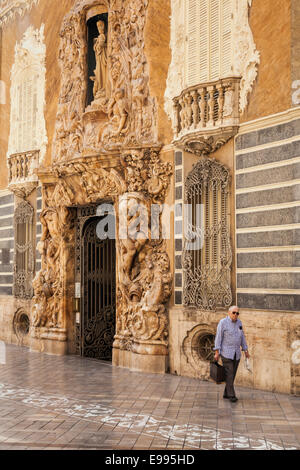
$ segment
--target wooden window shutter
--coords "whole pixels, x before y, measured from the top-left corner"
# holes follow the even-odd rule
[[[232,0],[222,0],[222,10],[221,14],[222,20],[221,43],[221,76],[224,77],[231,75],[232,69]]]
[[[191,86],[205,82],[217,80],[231,75],[232,59],[232,0],[186,0],[186,62],[185,60],[187,86]]]
[[[18,87],[17,123],[16,126],[16,146],[17,152],[22,152],[36,149],[37,145],[37,128],[38,108],[37,97],[38,75],[34,75],[33,77],[28,76],[28,72],[22,79]]]
[[[187,0],[187,26],[186,30],[187,36],[187,46],[186,69],[186,74],[188,87],[189,86],[197,84],[199,78],[198,67],[199,60],[198,31],[198,14],[197,16],[198,8],[198,0]]]
[[[217,80],[220,76],[220,4],[220,0],[210,0],[210,9],[209,30],[210,28],[209,37],[210,60],[209,75],[209,80]]]
[[[209,3],[207,0],[200,0],[199,5],[199,40],[199,66],[200,70],[199,79],[199,83],[208,81],[209,72],[208,68],[209,52]]]

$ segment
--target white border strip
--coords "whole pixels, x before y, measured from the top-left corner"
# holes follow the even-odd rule
[[[300,267],[266,267],[262,268],[237,268],[237,273],[242,274],[263,273],[291,273],[300,273]]]
[[[238,253],[236,254],[248,253],[252,253],[273,252],[289,252],[300,251],[300,245],[295,245],[293,246],[281,246],[261,247],[257,247],[241,248],[237,248],[236,252]]]
[[[252,233],[265,232],[278,231],[283,230],[281,231],[289,230],[300,229],[300,223],[297,223],[293,224],[280,225],[268,226],[262,226],[256,227],[242,228],[236,229],[236,233],[238,234],[247,233]]]
[[[297,180],[292,180],[288,181],[269,184],[263,185],[253,186],[255,187],[242,188],[236,189],[236,194],[245,194],[249,193],[256,192],[281,188],[294,186],[300,184],[300,179],[295,179]]]
[[[13,221],[14,215],[13,211],[9,216],[9,214],[7,215],[0,216],[1,221],[2,220],[7,219],[12,219]],[[1,207],[0,205],[0,209],[1,211]]]
[[[281,203],[263,206],[255,206],[246,208],[236,209],[236,214],[245,214],[243,213],[250,214],[256,212],[261,212],[274,210],[287,209],[296,207],[300,207],[300,201],[292,201],[294,202],[285,203]]]
[[[293,294],[300,295],[300,289],[274,289],[254,288],[237,288],[236,291],[238,293],[260,294],[276,294],[280,295],[289,294]]]
[[[262,150],[274,148],[300,141],[300,135],[298,135],[287,139],[283,139],[278,141],[273,141],[268,143],[246,148],[247,149],[236,150],[235,154],[238,156],[246,155],[252,153]]]
[[[287,110],[274,114],[258,118],[251,121],[245,122],[240,124],[239,131],[239,135],[247,134],[258,131],[264,129],[273,127],[284,124],[287,124],[292,121],[296,120],[300,118],[300,106],[296,106]]]
[[[13,203],[15,202],[7,204],[0,205],[0,207],[1,209],[9,207],[14,207],[15,204]]]
[[[273,162],[255,166],[242,169],[236,170],[236,175],[243,174],[251,173],[259,171],[263,171],[265,170],[283,167],[295,164],[300,163],[300,157],[296,157],[286,160],[282,160],[277,162]]]

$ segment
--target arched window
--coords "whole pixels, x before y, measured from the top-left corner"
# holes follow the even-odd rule
[[[186,34],[185,63],[185,81],[187,86],[191,86],[224,78],[232,75],[232,58],[233,54],[232,39],[232,17],[233,9],[232,0],[185,0],[186,4],[186,8],[185,12],[186,18],[185,22]]]
[[[228,208],[229,200],[229,171],[218,162],[207,158],[202,158],[197,164],[187,178],[185,186],[185,219],[189,208],[190,220],[188,220],[183,263],[184,267],[184,305],[193,306],[207,310],[212,310],[218,307],[227,307],[231,305],[232,298],[231,289],[231,271],[232,255],[230,239],[229,212]],[[202,243],[195,244],[190,241],[196,239],[195,234]],[[202,209],[201,213],[202,217],[197,217],[197,207]]]
[[[14,220],[15,239],[14,262],[14,278],[13,293],[16,298],[29,299],[33,297],[33,289],[32,284],[34,272],[33,236],[33,223],[34,209],[28,202],[24,201],[18,205],[15,211]]]

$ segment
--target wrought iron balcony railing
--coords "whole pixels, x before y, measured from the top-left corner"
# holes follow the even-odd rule
[[[185,150],[201,155],[206,155],[215,151],[237,133],[239,122],[239,90],[240,78],[228,78],[214,82],[202,84],[188,88],[182,92],[180,96],[174,98],[174,106],[175,122],[174,120],[175,134],[174,143]]]

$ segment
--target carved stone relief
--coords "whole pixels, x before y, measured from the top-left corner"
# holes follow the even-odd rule
[[[252,89],[258,73],[258,66],[260,62],[260,55],[256,48],[252,32],[249,23],[249,9],[252,5],[252,0],[234,0],[233,25],[233,30],[234,58],[233,67],[234,75],[240,76],[242,77],[240,85],[240,110],[242,114],[245,110],[248,103],[248,96]]]
[[[66,17],[60,34],[61,38],[58,61],[61,69],[61,85],[53,150],[53,161],[57,162],[70,159],[82,154],[89,155],[98,153],[100,149],[108,152],[128,147],[152,145],[156,142],[156,102],[150,95],[147,59],[144,52],[144,30],[148,0],[127,0],[120,2],[116,0],[106,1],[80,0]],[[108,34],[105,38],[102,23],[98,22],[99,35],[94,44],[96,60],[96,68],[92,77],[94,81],[94,101],[86,109],[87,82],[86,84],[87,64],[86,24],[88,11],[100,3],[108,8]]]
[[[66,297],[71,295],[66,268],[67,260],[74,259],[73,247],[75,234],[72,207],[108,199],[113,201],[115,206],[117,225],[126,210],[140,202],[149,212],[151,203],[160,204],[164,202],[171,174],[171,165],[160,160],[158,149],[148,149],[131,152],[127,151],[120,158],[113,155],[102,160],[96,157],[84,157],[75,161],[57,164],[52,167],[48,179],[53,181],[46,183],[47,177],[41,174],[41,179],[45,181],[43,188],[43,199],[45,208],[41,215],[43,230],[41,241],[38,247],[42,256],[42,268],[34,280],[35,298],[33,326],[35,330],[44,327],[50,329],[65,328],[66,308]],[[167,335],[168,319],[165,305],[170,295],[172,278],[164,239],[151,240],[149,224],[148,233],[136,240],[128,231],[128,238],[122,239],[117,236],[116,240],[118,265],[117,302],[117,328],[114,347],[146,354],[167,354]],[[129,216],[125,227],[130,226],[133,217]]]
[[[126,227],[132,222],[132,216],[127,216],[126,208],[132,208],[140,201],[149,213],[151,204],[163,205],[169,185],[172,166],[161,161],[156,136],[156,104],[149,91],[148,67],[144,49],[144,33],[148,0],[79,0],[63,21],[58,58],[61,70],[61,83],[53,148],[53,166],[48,169],[39,168],[38,174],[43,186],[43,201],[44,209],[41,215],[43,231],[39,247],[42,257],[42,268],[35,278],[33,334],[39,336],[39,331],[46,330],[51,337],[67,328],[66,320],[70,313],[69,299],[74,295],[74,267],[75,207],[98,203],[109,200],[114,202],[117,228],[121,214],[125,211]],[[138,236],[137,241],[128,230],[128,237],[120,238],[117,231],[116,243],[117,255],[117,328],[114,347],[146,354],[167,354],[168,337],[168,319],[165,305],[170,295],[172,282],[169,261],[164,240]],[[93,99],[87,107],[88,69],[87,21],[93,18],[97,22],[98,34],[93,43],[96,65],[91,75],[93,83]],[[108,32],[96,16],[108,12]]]

